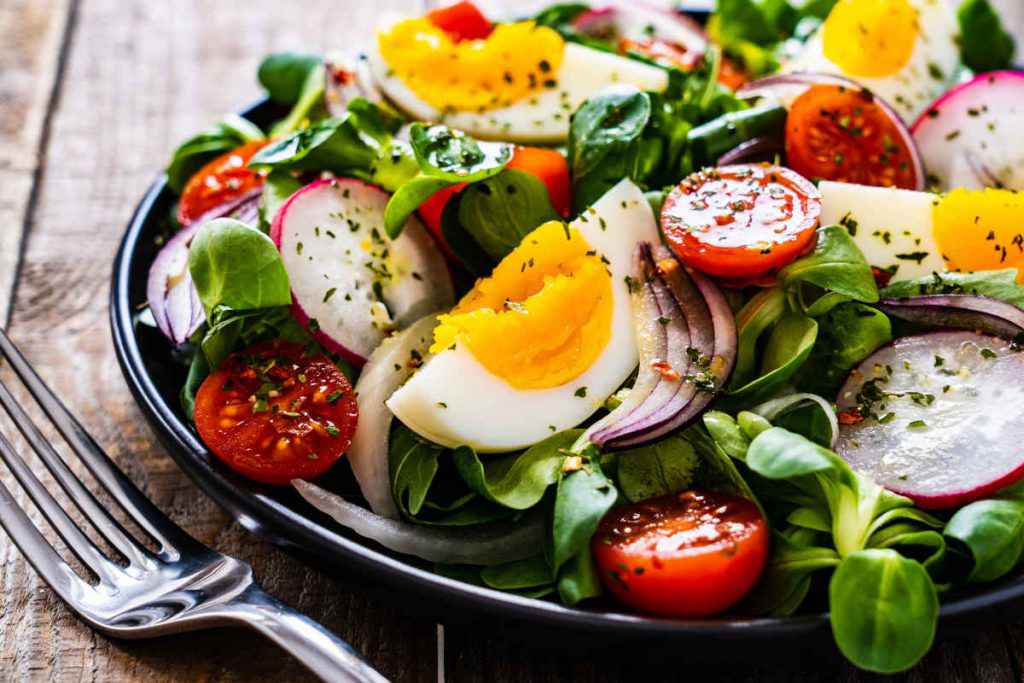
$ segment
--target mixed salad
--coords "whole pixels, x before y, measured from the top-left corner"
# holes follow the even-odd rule
[[[180,197],[148,282],[148,315],[185,362],[181,405],[212,454],[243,476],[268,485],[294,486],[309,503],[366,538],[466,582],[571,606],[603,598],[644,614],[681,617],[781,615],[827,607],[838,648],[858,666],[883,673],[907,669],[930,649],[942,596],[1007,576],[1024,554],[1024,221],[1024,72],[1011,70],[1015,42],[988,0],[724,0],[706,21],[639,3],[553,5],[530,17],[497,19],[466,0],[419,16],[386,19],[361,53],[328,56],[274,54],[261,64],[258,78],[281,115],[268,129],[232,115],[180,145],[167,169],[167,183]],[[351,501],[315,483],[330,468],[352,468],[363,498]]]

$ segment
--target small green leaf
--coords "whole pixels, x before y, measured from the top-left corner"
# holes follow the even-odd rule
[[[691,487],[700,464],[701,460],[691,444],[679,436],[673,436],[638,448],[622,451],[617,454],[617,481],[624,496],[632,502],[679,492]]]
[[[992,499],[974,502],[958,510],[949,521],[943,533],[947,538],[954,539],[969,551],[973,564],[967,579],[971,583],[983,583],[993,581],[1009,573],[1020,561],[1024,552],[1024,502],[1010,499]]]
[[[838,225],[820,227],[814,252],[785,267],[779,274],[779,281],[785,289],[790,289],[802,283],[809,283],[828,291],[847,296],[855,300],[870,303],[878,301],[879,295],[870,266],[846,229]]]
[[[234,219],[223,218],[208,222],[197,233],[190,247],[189,258],[190,273],[209,319],[214,309],[220,307],[236,310],[256,309],[290,305],[291,301],[289,280],[278,250],[269,237],[257,229]]]
[[[729,390],[728,394],[733,397],[750,399],[756,397],[768,396],[793,377],[809,357],[817,339],[818,323],[812,318],[794,313],[787,313],[777,322],[770,335],[763,355],[761,375],[743,386]]]
[[[523,237],[542,224],[560,218],[551,205],[546,186],[534,175],[514,169],[505,169],[495,176],[473,184],[461,192],[458,217],[460,223],[494,262],[498,262],[519,245]]]
[[[291,52],[282,52],[269,55],[261,63],[258,70],[258,80],[266,90],[271,99],[281,104],[293,105],[300,99],[303,87],[312,71],[322,64],[322,59],[316,55]]]
[[[480,573],[481,578],[487,586],[500,590],[519,590],[551,585],[554,581],[553,572],[542,554],[533,557],[505,564],[486,567]]]
[[[400,186],[388,201],[385,211],[385,231],[390,238],[395,239],[400,235],[408,219],[423,203],[437,192],[456,183],[448,179],[420,174]]]
[[[557,570],[583,550],[589,543],[601,518],[614,504],[618,495],[614,484],[604,474],[598,462],[593,456],[581,469],[560,475],[556,494],[552,530],[553,535],[552,564]]]
[[[833,633],[838,647],[849,660],[861,668],[880,673],[895,673],[908,669],[918,662],[930,648],[935,636],[939,607],[936,588],[925,568],[918,562],[905,558],[892,549],[869,549],[856,552],[845,558],[834,573],[829,586],[830,615]]]

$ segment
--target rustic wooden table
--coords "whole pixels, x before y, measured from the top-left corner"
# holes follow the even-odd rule
[[[349,639],[377,668],[396,681],[487,681],[676,679],[697,674],[701,679],[754,680],[866,680],[834,655],[815,665],[795,661],[787,668],[739,664],[710,667],[648,661],[599,664],[576,657],[526,651],[488,634],[488,626],[439,629],[435,623],[405,615],[401,607],[369,598],[344,581],[309,568],[242,530],[190,483],[159,446],[133,402],[114,359],[107,321],[108,280],[112,258],[131,210],[179,140],[259,94],[253,75],[260,56],[274,50],[340,48],[364,39],[383,10],[411,5],[415,0],[331,0],[218,2],[214,0],[1,0],[0,5],[0,321],[98,439],[157,504],[203,542],[251,563],[266,589]],[[84,627],[51,594],[4,535],[0,533],[0,680],[106,681],[307,680],[300,666],[258,637],[236,630],[200,633],[146,642],[114,642]],[[996,625],[972,637],[942,642],[907,679],[930,681],[1020,681],[1024,647],[1024,627]]]

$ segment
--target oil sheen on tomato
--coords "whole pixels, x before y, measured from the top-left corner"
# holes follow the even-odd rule
[[[590,546],[604,586],[621,602],[645,613],[676,617],[699,617],[719,613],[734,604],[750,590],[762,572],[768,551],[767,525],[757,506],[747,499],[715,492],[687,491],[614,508],[602,520]]]
[[[755,278],[771,273],[788,264],[812,247],[821,212],[821,198],[815,186],[797,173],[781,167],[766,165],[735,165],[703,170],[685,178],[670,194],[662,207],[661,222],[664,235],[679,258],[688,265],[710,275],[733,279]]]
[[[194,417],[197,430],[204,442],[217,457],[237,472],[253,480],[271,484],[286,484],[293,478],[308,479],[315,478],[330,468],[349,447],[358,416],[354,392],[346,377],[324,354],[308,352],[303,345],[275,340],[258,344],[228,357],[202,384],[196,396]]]

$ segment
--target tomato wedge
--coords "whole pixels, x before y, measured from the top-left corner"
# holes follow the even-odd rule
[[[552,206],[561,217],[568,217],[571,207],[570,177],[566,158],[556,150],[544,148],[517,146],[507,168],[516,169],[532,174],[545,184]],[[466,186],[463,182],[436,192],[419,206],[418,214],[450,260],[454,258],[443,238],[441,226],[441,218],[444,208],[451,197]]]
[[[194,419],[199,435],[213,453],[235,471],[251,479],[268,484],[285,485],[293,478],[312,479],[326,472],[349,447],[356,427],[358,413],[354,391],[342,372],[323,353],[309,353],[303,345],[279,340],[258,344],[228,357],[202,384],[196,396]]]
[[[816,186],[789,169],[765,164],[725,166],[701,171],[686,178],[669,195],[662,208],[661,224],[664,235],[677,256],[688,265],[707,274],[736,280],[758,278],[775,271],[791,262],[812,247],[821,212],[821,200]]]
[[[747,499],[718,493],[688,491],[675,495],[665,496],[614,508],[603,518],[590,546],[603,584],[621,602],[642,612],[673,617],[701,617],[719,613],[736,603],[753,587],[763,570],[769,547],[767,524],[756,505]]]
[[[433,24],[448,34],[456,41],[484,39],[490,35],[493,29],[493,25],[473,3],[465,0],[449,6],[435,9],[427,13],[426,18]]]
[[[912,153],[896,125],[870,92],[837,85],[814,85],[796,99],[789,109],[786,127],[785,145],[788,165],[804,177],[878,186],[916,189],[917,185]]]
[[[243,145],[210,161],[191,177],[183,190],[178,209],[178,221],[185,227],[209,211],[244,195],[263,184],[263,176],[247,167],[249,161],[268,141],[255,141]]]

